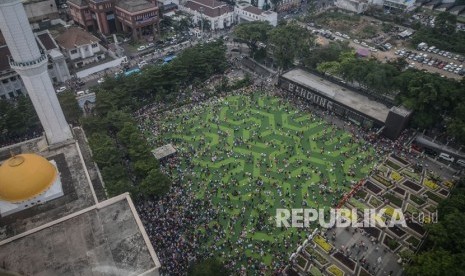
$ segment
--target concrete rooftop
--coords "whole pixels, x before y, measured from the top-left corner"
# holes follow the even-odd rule
[[[352,108],[370,117],[382,122],[385,122],[390,109],[383,104],[376,101],[372,100],[365,96],[356,92],[347,89],[341,86],[305,71],[301,69],[295,69],[290,71],[289,71],[282,75],[285,78],[303,86],[318,91],[323,95],[337,103],[339,103]]]
[[[55,160],[61,177],[64,196],[5,217],[0,217],[0,252],[1,268],[25,275],[113,275],[136,275],[157,276],[160,263],[135,209],[129,194],[124,194],[105,200],[105,194],[89,152],[82,130],[74,128],[77,141],[56,149],[45,148],[44,138],[38,138],[0,149],[0,163],[10,157],[10,153],[36,153],[50,160]]]
[[[6,269],[17,272],[23,275],[41,275],[45,276],[54,275],[123,275],[127,276],[138,275],[151,270],[157,266],[152,258],[130,207],[126,196],[122,195],[118,198],[105,201],[101,204],[90,208],[78,214],[74,214],[68,219],[9,242],[5,244],[0,244],[0,257]],[[145,275],[157,275],[149,273]]]

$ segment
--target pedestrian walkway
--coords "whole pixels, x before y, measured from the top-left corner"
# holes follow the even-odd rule
[[[93,74],[103,71],[107,69],[116,67],[120,66],[124,58],[119,58],[106,63],[100,64],[96,66],[80,71],[76,73],[77,78],[81,78],[81,79]]]

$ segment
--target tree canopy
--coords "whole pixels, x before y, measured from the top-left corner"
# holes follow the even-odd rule
[[[150,151],[151,147],[141,133],[130,113],[155,101],[172,101],[179,92],[195,82],[201,82],[213,75],[221,73],[228,67],[225,55],[225,47],[221,41],[214,43],[202,44],[183,51],[177,58],[167,65],[157,66],[148,66],[138,74],[125,77],[109,78],[96,89],[96,111],[94,116],[83,118],[81,122],[89,137],[89,143],[93,152],[94,158],[101,170],[107,191],[111,195],[116,195],[123,192],[130,192],[134,195],[140,197],[161,196],[169,190],[171,183],[170,179],[159,170],[159,164]]]
[[[252,52],[257,51],[258,42],[267,43],[268,37],[268,33],[272,28],[268,21],[253,21],[249,22],[240,24],[234,29],[234,33],[237,38],[245,42],[251,50]]]
[[[34,134],[32,133],[41,134],[43,130],[30,98],[26,96],[21,96],[14,100],[6,101],[8,100],[0,100],[0,144],[7,143],[20,139],[24,139],[25,136],[31,136]]]
[[[207,259],[203,260],[196,263],[190,268],[188,272],[188,276],[219,276],[228,275],[228,271],[219,259]]]
[[[419,254],[413,257],[412,263],[407,266],[405,273],[413,276],[420,275],[465,275],[465,264],[463,260],[465,257],[465,233],[463,230],[465,227],[465,181],[463,178],[452,192],[450,198],[446,199],[439,204],[437,212],[439,216],[438,223],[428,225],[429,233],[425,242],[425,246]]]
[[[290,24],[281,25],[273,29],[269,33],[269,43],[275,59],[279,67],[284,69],[288,68],[293,64],[295,59],[301,59],[308,48],[312,46],[314,42],[314,38],[311,36],[301,35],[308,31],[295,23],[288,23]]]
[[[427,27],[423,26],[414,34],[411,41],[414,46],[422,42],[426,42],[430,45],[433,45],[440,49],[444,50],[451,51],[458,53],[465,53],[465,32],[456,31],[456,25],[457,19],[456,15],[451,14],[448,12],[442,12],[436,17],[435,24],[434,28]]]

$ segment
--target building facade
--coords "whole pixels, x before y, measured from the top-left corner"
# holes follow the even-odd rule
[[[30,26],[23,6],[20,0],[3,0],[0,4],[0,27],[11,54],[9,61],[10,66],[20,75],[27,90],[44,130],[48,144],[52,145],[66,142],[72,139],[72,134],[59,103],[51,80],[47,70],[48,60],[47,54],[39,48]]]
[[[345,10],[359,14],[364,12],[368,9],[369,5],[367,1],[361,0],[337,0],[335,3],[336,7]]]
[[[59,46],[53,38],[48,30],[35,33],[34,34],[41,49],[47,53],[49,60],[47,68],[53,83],[63,83],[71,78],[69,70],[66,62],[66,58],[60,50]]]
[[[202,19],[208,22],[211,30],[215,30],[227,28],[233,25],[235,21],[234,8],[227,3],[221,2],[214,0],[189,0],[183,4],[178,8],[181,10],[192,15],[194,24],[198,24]]]
[[[240,23],[242,22],[261,21],[265,21],[269,22],[271,26],[276,26],[278,21],[277,17],[277,13],[272,11],[265,11],[249,4],[239,3],[235,6],[234,10],[236,18],[236,22]]]
[[[98,38],[83,30],[79,28],[75,27],[71,27],[57,37],[56,40],[63,53],[67,56],[75,68],[79,68],[91,63],[101,60],[105,58],[105,53],[101,49]]]
[[[70,75],[64,55],[60,51],[58,46],[47,30],[34,34],[37,43],[42,51],[46,53],[48,58],[47,70],[54,84],[63,83],[70,78]],[[7,45],[0,43],[0,55],[0,99],[10,99],[27,94],[27,92],[19,74],[10,67],[9,58],[11,55]]]
[[[117,32],[121,32],[130,33],[134,39],[139,40],[145,35],[151,35],[155,36],[158,29],[159,19],[159,9],[156,1],[138,0],[125,0],[121,1],[111,0],[68,0],[69,10],[69,14],[74,22],[88,31],[96,31],[101,33],[107,35]]]

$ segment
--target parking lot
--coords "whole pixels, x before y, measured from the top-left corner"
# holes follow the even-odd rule
[[[452,73],[456,75],[463,76],[465,73],[463,66],[463,63],[465,60],[464,56],[453,54],[449,52],[438,49],[433,46],[429,47],[424,42],[419,44],[418,51],[408,50],[403,49],[395,51],[395,54],[408,60],[411,67],[413,67],[415,63],[422,64],[426,67],[436,68],[440,70],[434,70],[441,74],[447,72]]]

